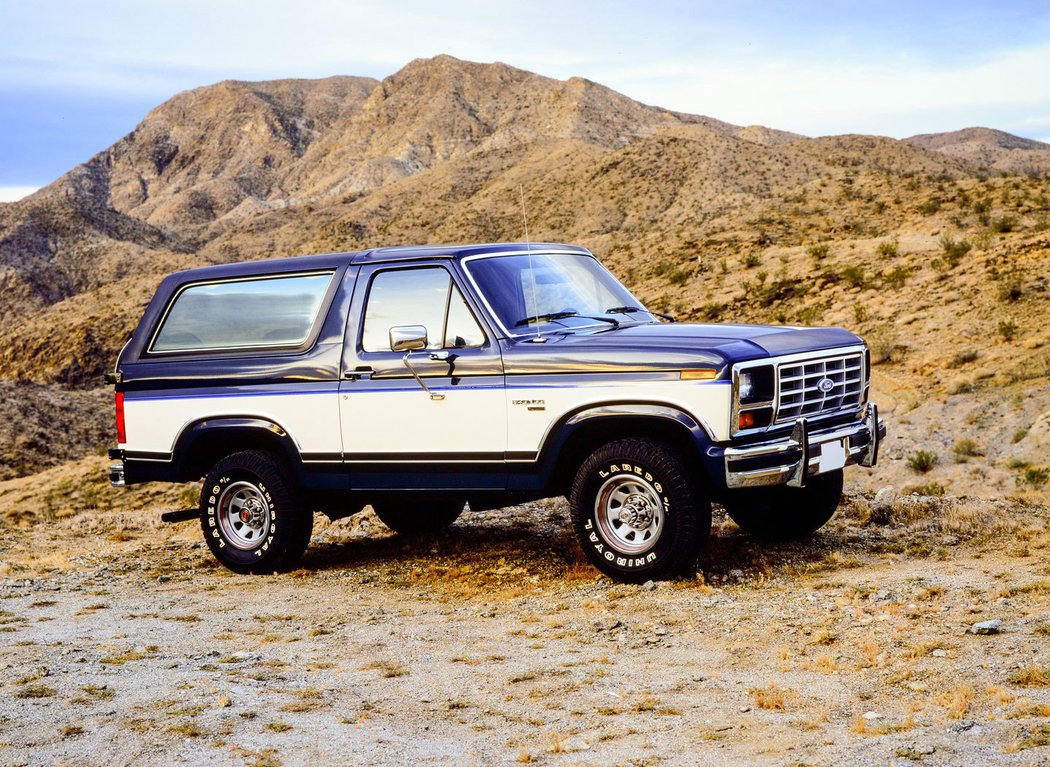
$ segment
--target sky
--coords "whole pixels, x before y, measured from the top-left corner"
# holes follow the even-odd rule
[[[1050,4],[1049,0],[826,2],[759,0],[634,0],[505,2],[497,0],[175,0],[156,3],[139,0],[0,0],[0,201],[15,199],[65,173],[130,132],[149,110],[180,91],[229,79],[255,80],[356,75],[385,78],[413,59],[445,53],[470,61],[499,61],[557,79],[582,76],[649,104],[746,125],[759,124],[812,136],[855,132],[902,137],[982,125],[1050,143]]]

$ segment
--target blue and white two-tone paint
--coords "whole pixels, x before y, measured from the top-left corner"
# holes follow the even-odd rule
[[[583,247],[550,243],[400,247],[213,266],[176,273],[164,279],[109,378],[116,389],[118,434],[112,483],[205,481],[198,515],[210,547],[224,564],[242,572],[288,567],[305,549],[314,510],[339,518],[371,505],[383,520],[401,532],[428,531],[451,523],[468,501],[474,510],[566,494],[581,544],[596,565],[614,578],[634,580],[680,573],[693,566],[698,540],[709,533],[711,500],[719,500],[748,531],[767,538],[809,534],[829,519],[840,499],[842,469],[849,464],[875,465],[884,428],[869,397],[870,357],[862,340],[844,329],[678,323],[647,309]]]

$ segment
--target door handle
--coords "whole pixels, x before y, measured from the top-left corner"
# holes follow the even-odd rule
[[[352,370],[348,370],[344,371],[344,378],[351,381],[364,380],[370,380],[374,372],[373,368],[369,366],[359,366]]]

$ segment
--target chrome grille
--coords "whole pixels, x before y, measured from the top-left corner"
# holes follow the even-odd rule
[[[792,422],[800,417],[827,414],[859,406],[863,397],[864,385],[863,356],[861,352],[847,355],[779,364],[778,369],[779,380],[776,424]]]

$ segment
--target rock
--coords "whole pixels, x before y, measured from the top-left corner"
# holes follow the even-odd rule
[[[887,590],[880,590],[868,596],[870,601],[875,602],[884,602],[893,600],[893,594]]]
[[[868,711],[862,715],[862,718],[867,721],[875,721],[883,718],[883,715],[877,712],[873,711]]]
[[[652,580],[648,580],[642,584],[641,589],[644,591],[652,591],[657,588],[656,583]]]
[[[948,733],[958,734],[973,729],[977,723],[972,720],[962,720],[947,728]]]
[[[734,579],[739,581],[744,579],[744,572],[740,569],[733,569],[729,572],[729,576]]]
[[[217,705],[221,708],[227,708],[232,706],[232,700],[228,696],[224,695],[220,695],[217,699]]]
[[[751,707],[747,706],[743,706],[739,708],[739,712],[742,713],[747,713],[751,711]]]
[[[892,511],[893,505],[896,499],[896,492],[893,486],[886,486],[877,491],[872,503],[873,510],[883,514],[887,514]]]
[[[931,656],[941,658],[947,657],[948,654],[946,650],[939,648],[933,650],[930,654]]]
[[[239,651],[232,654],[229,658],[234,662],[240,662],[259,661],[262,657],[260,654],[243,651]]]
[[[973,624],[971,629],[972,633],[979,635],[991,635],[1000,633],[1001,624],[1001,620],[997,619],[984,621]]]

